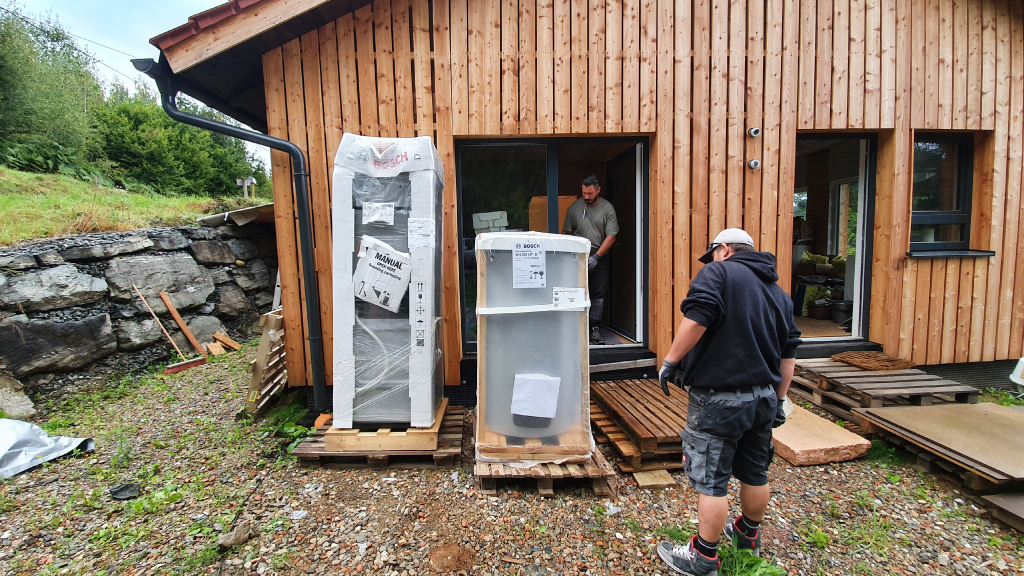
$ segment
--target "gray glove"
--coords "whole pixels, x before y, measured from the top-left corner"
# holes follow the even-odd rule
[[[679,365],[679,362],[671,362],[666,359],[659,373],[659,379],[661,387],[666,396],[670,396],[669,382],[674,384]]]
[[[588,269],[593,270],[597,266],[600,256],[596,253],[588,259]]]
[[[787,418],[784,409],[784,404],[783,399],[779,399],[777,405],[777,412],[773,423],[772,428],[777,428],[781,426],[786,422]]]

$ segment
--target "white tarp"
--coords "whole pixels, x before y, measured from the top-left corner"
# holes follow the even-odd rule
[[[31,423],[8,419],[0,419],[0,476],[7,478],[29,469],[77,450],[92,452],[95,447],[94,440],[87,438],[52,437],[39,427]]]

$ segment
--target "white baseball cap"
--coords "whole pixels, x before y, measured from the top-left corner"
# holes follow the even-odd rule
[[[709,245],[706,253],[698,259],[705,264],[712,262],[714,259],[713,253],[718,246],[722,244],[745,244],[754,247],[753,241],[750,235],[740,228],[731,228],[721,231]]]

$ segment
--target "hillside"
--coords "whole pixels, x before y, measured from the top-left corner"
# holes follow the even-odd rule
[[[252,199],[232,198],[226,199],[181,195],[163,195],[148,193],[135,193],[96,185],[60,175],[19,172],[0,166],[0,243],[1,247],[37,239],[89,232],[122,231],[155,226],[191,225],[201,215],[266,203],[270,198]]]

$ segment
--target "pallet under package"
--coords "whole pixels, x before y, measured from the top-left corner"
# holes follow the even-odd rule
[[[591,242],[581,237],[530,232],[481,233],[477,238],[478,390],[476,444],[477,462],[521,462],[526,465],[544,462],[588,462],[595,447],[589,425],[589,393],[587,260]]]
[[[442,165],[430,138],[372,138],[345,133],[336,156],[333,178],[332,234],[333,256],[333,390],[334,428],[395,426],[432,427],[442,398],[443,381],[440,342],[441,194],[444,186]]]

